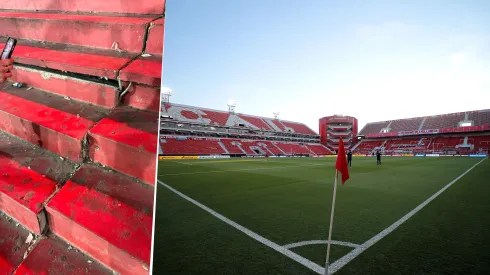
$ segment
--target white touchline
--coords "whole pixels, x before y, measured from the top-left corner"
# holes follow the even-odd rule
[[[189,197],[180,192],[168,185],[159,180],[158,179],[158,183],[170,190],[176,194],[197,206],[224,222],[238,230],[257,241],[269,247],[293,260],[303,265],[313,271],[319,274],[323,274],[324,268],[317,264],[269,240],[227,218],[213,210]]]
[[[289,249],[297,247],[305,246],[305,245],[324,244],[328,244],[328,240],[312,240],[310,241],[305,241],[294,243],[289,244],[282,246],[285,248]],[[338,241],[333,240],[332,239],[331,244],[344,246],[356,248],[360,245],[348,242]]]
[[[198,174],[219,173],[228,172],[241,171],[245,171],[266,170],[272,170],[277,169],[294,168],[298,167],[317,166],[323,166],[326,164],[307,164],[309,165],[305,165],[285,166],[268,167],[258,168],[248,168],[240,169],[220,170],[209,171],[193,172],[176,173],[172,174],[159,174],[159,176],[170,176],[187,175]]]
[[[403,217],[361,245],[350,252],[329,266],[329,274],[332,274],[340,269],[367,249],[386,236],[393,231],[403,223],[414,215],[443,192],[455,183],[487,158],[485,158],[477,163],[445,186],[426,200]]]
[[[193,164],[183,162],[175,161],[175,163],[183,164],[184,165],[188,165],[192,166]]]

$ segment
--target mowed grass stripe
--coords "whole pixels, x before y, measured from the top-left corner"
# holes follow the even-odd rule
[[[264,236],[281,244],[317,239],[325,239],[332,192],[332,186],[334,172],[333,161],[327,160],[326,166],[301,167],[277,170],[236,171],[227,173],[170,177],[166,178],[166,183],[231,219]],[[333,235],[334,240],[362,243],[376,234],[404,215],[468,168],[467,165],[474,164],[475,159],[415,159],[385,158],[384,167],[375,167],[375,158],[359,158],[356,166],[351,169],[351,180],[339,188],[336,215],[336,223]],[[297,159],[298,166],[302,164],[302,159]],[[357,171],[363,174],[357,176]]]
[[[274,275],[279,274],[318,274],[262,244],[252,239],[220,220],[185,200],[166,188],[160,187],[157,190],[155,236],[153,274],[169,274],[176,275],[199,274],[220,275],[237,274],[241,275],[256,274]]]

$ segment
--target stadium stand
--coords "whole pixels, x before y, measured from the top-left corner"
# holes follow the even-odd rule
[[[449,129],[460,128],[465,122],[470,125],[465,127],[480,127],[484,126],[488,127],[490,123],[490,110],[480,110],[476,111],[472,111],[456,113],[438,115],[416,118],[412,118],[389,121],[377,122],[368,123],[358,134],[366,136],[369,135],[375,135],[384,132],[383,130],[388,130],[387,133],[392,132],[407,131],[430,130],[437,130],[443,132],[443,129]]]
[[[161,109],[161,138],[160,147],[163,155],[215,155],[248,156],[317,155],[334,154],[331,150],[320,143],[320,136],[304,124],[272,118],[261,117],[252,115],[235,113],[233,108],[227,112],[192,106],[163,102]]]
[[[275,132],[293,133],[298,134],[317,136],[315,132],[305,125],[301,123],[287,121],[242,114],[238,114],[222,111],[170,103],[165,103],[162,107],[162,115],[168,117],[172,117],[175,121],[195,123],[205,125],[228,127],[240,127]],[[267,123],[264,121],[266,120],[270,121]],[[270,126],[269,124],[274,124]]]
[[[307,144],[308,149],[312,151],[314,154],[319,155],[329,155],[333,153],[327,148],[320,144]]]
[[[276,143],[275,145],[281,150],[287,154],[311,154],[311,151],[303,145],[302,144],[292,143]]]
[[[464,121],[465,113],[452,113],[454,114],[449,114],[434,116],[427,117],[421,129],[421,130],[447,128],[458,127],[460,122]],[[416,129],[414,128],[409,128],[412,129]]]
[[[224,154],[226,153],[220,145],[219,146],[218,140],[212,140],[193,138],[192,137],[188,138],[180,139],[177,137],[173,138],[161,138],[160,142],[162,149],[166,154],[173,155],[184,155],[207,154]]]
[[[415,153],[420,154],[428,153],[445,154],[461,154],[488,153],[490,136],[490,110],[478,110],[471,111],[414,118],[369,123],[360,131],[361,141],[355,148],[354,153],[361,154],[371,154],[374,149],[380,149],[386,154],[411,154]]]
[[[174,136],[162,135],[160,141],[160,145],[164,155],[247,155],[254,156],[258,155],[265,156],[294,155],[325,155],[334,154],[327,148],[320,144],[309,144],[285,142],[276,142],[261,140],[218,138],[213,138]]]
[[[474,146],[474,151],[477,152],[484,152],[488,154],[488,153],[490,150],[490,135],[486,135],[488,136],[472,136],[468,138],[468,144],[470,144]]]
[[[392,131],[404,131],[408,129],[418,129],[424,118],[410,118],[412,119],[408,119],[394,120],[389,127],[391,132]]]
[[[359,134],[361,135],[364,134],[375,133],[379,133],[388,126],[390,122],[388,121],[384,121],[386,122],[379,122],[369,123],[361,130]]]
[[[171,104],[167,102],[162,105],[162,115],[161,134],[170,136],[169,142],[160,144],[164,155],[184,154],[205,155],[270,156],[293,155],[308,155],[313,156],[334,154],[341,136],[347,149],[351,148],[354,154],[370,155],[379,149],[385,154],[397,155],[434,153],[445,154],[468,154],[478,152],[487,152],[489,147],[488,137],[490,129],[490,110],[481,110],[404,119],[391,120],[367,123],[357,135],[357,118],[339,115],[320,118],[320,135],[301,123],[287,121],[250,115],[236,114],[232,109],[228,112],[177,104]],[[177,136],[183,137],[178,143],[179,149],[171,148]]]

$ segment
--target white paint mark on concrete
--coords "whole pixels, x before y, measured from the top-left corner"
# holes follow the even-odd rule
[[[450,187],[473,169],[482,162],[487,158],[485,158],[477,163],[445,186],[426,200],[403,217],[373,237],[338,260],[329,266],[329,274],[333,274],[358,256],[367,249],[386,236],[397,228],[407,220],[417,213],[429,203]]]
[[[32,241],[34,237],[33,237],[32,233],[29,233],[29,234],[26,239],[25,243],[28,244]]]

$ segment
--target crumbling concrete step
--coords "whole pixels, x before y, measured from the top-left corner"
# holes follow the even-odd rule
[[[155,185],[155,177],[158,131],[158,112],[148,112],[127,107],[117,107],[109,116],[103,119],[89,131],[89,157],[94,161],[110,167],[124,174],[137,178],[146,183],[151,185]]]
[[[54,233],[108,267],[122,274],[143,274],[147,275],[150,262],[154,187],[140,183],[129,177],[92,164],[84,164],[53,198],[46,207],[50,229]],[[126,158],[131,158],[130,154]]]
[[[136,55],[119,53],[116,51],[98,50],[94,49],[56,44],[50,44],[44,45],[40,43],[36,43],[24,41],[19,41],[12,56],[16,63],[31,65],[46,68],[106,78],[109,79],[116,79],[118,70],[128,63]],[[1,49],[4,47],[5,39],[2,39],[0,45]]]
[[[12,71],[12,81],[22,83],[48,92],[53,93],[73,99],[107,108],[114,108],[118,101],[118,92],[117,87],[96,82],[72,77],[62,74],[54,72],[49,72],[20,65],[15,65]]]
[[[143,50],[146,28],[157,16],[143,17],[107,16],[71,14],[63,13],[20,12],[0,11],[0,36],[9,36],[29,40],[41,41],[74,45],[104,49],[117,49],[129,52],[139,53]]]
[[[160,86],[156,87],[152,86],[137,84],[132,84],[127,93],[123,97],[122,103],[129,106],[139,109],[157,112],[161,111],[160,110]],[[126,87],[127,87],[128,83],[125,83]]]
[[[52,196],[63,182],[66,181],[75,170],[75,164],[67,160],[62,160],[60,157],[4,133],[0,132],[0,210],[16,220],[24,226],[38,235],[44,231],[46,224],[46,218],[43,208],[48,199]]]
[[[52,44],[46,45],[24,41],[20,41],[17,46],[13,54],[13,58],[16,63],[34,66],[62,71],[115,80],[119,70],[128,64],[128,66],[121,71],[121,80],[135,82],[159,87],[161,83],[162,60],[160,56],[140,57],[132,63],[131,60],[137,55],[133,54],[119,53],[117,51],[99,50],[81,47]],[[0,47],[3,48],[5,39],[0,37]]]
[[[101,264],[74,248],[64,241],[51,234],[47,237],[42,237],[35,245],[28,255],[22,262],[13,274],[16,275],[46,275],[50,274],[75,275],[111,275],[114,273]]]
[[[27,252],[30,244],[28,238],[33,238],[33,235],[27,230],[21,226],[18,226],[16,221],[12,220],[11,218],[0,212],[0,274],[7,275],[12,274],[17,267],[22,261],[24,256]]]
[[[150,24],[150,26],[148,36],[146,43],[146,47],[145,52],[146,53],[154,55],[163,56],[164,42],[164,19],[162,18],[157,20],[156,20]]]
[[[23,166],[7,157],[0,157],[0,171],[1,175],[0,182],[0,209],[9,215],[13,217],[18,221],[31,230],[39,234],[43,231],[46,224],[46,217],[42,212],[44,204],[52,194],[56,191],[57,187],[56,183],[31,170],[27,167]]]
[[[84,152],[83,148],[84,144],[84,140],[88,131],[98,120],[106,115],[108,110],[73,100],[68,100],[60,96],[43,92],[37,89],[15,88],[10,82],[6,82],[0,85],[0,130],[7,132],[18,137],[48,150],[75,161],[82,161]]]
[[[148,85],[153,86],[161,86],[162,61],[161,57],[157,56],[150,56],[146,57],[140,56],[139,58],[133,61],[127,66],[120,71],[120,79],[124,81],[130,81]]]
[[[65,0],[61,1],[43,0],[2,0],[0,3],[0,9],[22,10],[39,11],[58,11],[77,12],[116,13],[139,14],[162,14],[165,6],[165,0],[126,1],[116,0],[92,1],[87,1]]]

